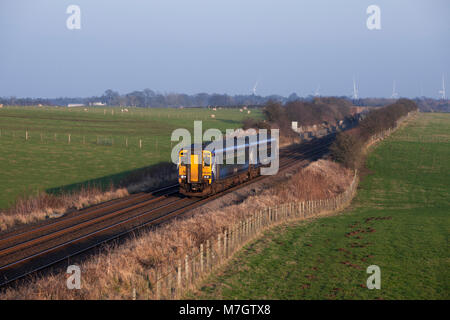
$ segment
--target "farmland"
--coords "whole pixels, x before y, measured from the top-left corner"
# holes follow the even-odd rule
[[[252,109],[250,115],[237,109],[227,109],[213,110],[192,108],[178,109],[150,109],[128,108],[128,112],[122,112],[121,108],[104,107],[74,108],[52,107],[5,107],[0,110],[0,209],[8,208],[19,196],[34,194],[41,191],[51,192],[63,187],[69,189],[92,183],[106,185],[112,182],[116,182],[134,170],[170,160],[171,144],[170,137],[173,130],[177,128],[186,128],[192,132],[194,120],[203,120],[203,129],[217,128],[223,131],[227,128],[239,128],[244,117],[262,118],[260,110]]]
[[[204,299],[449,299],[449,271],[448,238],[450,222],[450,144],[450,116],[446,114],[420,114],[420,116],[376,146],[367,159],[368,175],[362,180],[357,196],[350,207],[337,215],[310,221],[280,226],[268,231],[260,238],[244,247],[228,265],[205,281],[201,289],[190,297]],[[368,290],[366,286],[367,275],[366,268],[371,265],[378,265],[381,271],[381,290]]]

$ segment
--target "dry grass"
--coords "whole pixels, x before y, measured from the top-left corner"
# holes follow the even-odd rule
[[[114,199],[123,198],[133,193],[156,188],[168,182],[176,181],[177,173],[174,169],[174,165],[170,163],[162,163],[158,165],[138,170],[130,174],[119,183],[118,186],[111,185],[107,190],[94,186],[83,187],[79,190],[71,193],[65,193],[58,195],[49,194],[42,192],[35,196],[24,197],[17,199],[13,206],[4,211],[0,211],[0,233],[21,225],[30,224],[50,218],[60,217],[65,214],[69,209],[82,209],[97,204]]]
[[[154,270],[156,266],[163,269],[173,265],[178,259],[201,243],[248,216],[255,210],[295,200],[325,199],[341,192],[349,186],[353,176],[352,172],[332,162],[324,160],[319,160],[289,177],[287,180],[261,192],[261,194],[250,196],[239,204],[212,211],[198,209],[193,216],[183,219],[175,219],[160,227],[137,234],[134,238],[119,246],[112,245],[108,247],[100,254],[86,261],[81,264],[82,276],[82,290],[67,290],[66,285],[66,275],[62,273],[35,279],[31,282],[14,289],[5,289],[0,295],[1,299],[130,299],[132,295],[132,288],[136,288],[138,294],[137,298],[148,298],[138,293],[149,292],[155,280]]]
[[[19,225],[28,224],[43,220],[49,218],[59,217],[72,208],[79,210],[86,207],[113,199],[120,198],[129,195],[127,188],[121,188],[115,189],[112,187],[106,191],[96,187],[86,187],[76,192],[57,196],[49,194],[43,192],[36,196],[18,199],[12,207],[6,211],[0,213],[0,231],[5,231]]]

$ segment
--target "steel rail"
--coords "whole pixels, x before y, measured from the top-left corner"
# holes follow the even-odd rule
[[[84,235],[49,248],[12,262],[0,267],[0,271],[10,268],[48,253],[57,251],[59,249],[75,243],[117,227],[137,220],[164,208],[171,206],[180,201],[188,201],[185,206],[173,210],[165,213],[161,216],[155,217],[147,221],[115,235],[87,247],[45,264],[25,273],[6,280],[0,286],[2,286],[31,274],[49,267],[69,258],[75,256],[100,245],[122,237],[150,224],[152,225],[159,224],[196,207],[201,203],[206,203],[233,191],[258,181],[268,176],[259,176],[255,178],[227,189],[215,195],[205,198],[201,198],[193,201],[186,198],[181,199],[141,213],[89,233]],[[292,151],[284,150],[288,152],[283,155],[285,159],[282,164],[280,162],[280,169],[288,167],[290,164],[295,163],[298,159],[308,157],[319,153],[329,146],[332,141],[328,141],[318,146],[307,150],[299,154],[298,151]],[[172,188],[179,185],[174,185],[157,190],[153,193]],[[72,228],[80,229],[75,225],[68,228]],[[111,205],[117,206],[121,202]],[[293,153],[296,156],[290,157]],[[151,200],[159,199],[159,197]],[[90,220],[84,221],[89,222]]]

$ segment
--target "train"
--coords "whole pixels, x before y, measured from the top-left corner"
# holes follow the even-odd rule
[[[227,189],[255,178],[261,174],[261,168],[269,165],[266,159],[270,160],[271,156],[272,144],[277,142],[269,134],[263,136],[259,134],[250,135],[241,138],[233,137],[218,141],[207,142],[200,144],[193,144],[180,150],[178,160],[178,180],[181,194],[191,197],[206,197],[218,193]],[[241,156],[245,156],[244,160]]]

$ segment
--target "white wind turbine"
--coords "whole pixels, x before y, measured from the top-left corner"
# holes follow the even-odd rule
[[[445,82],[444,75],[442,75],[442,90],[439,91],[440,96],[441,94],[441,99],[444,100],[446,100]]]
[[[393,84],[393,89],[392,93],[391,98],[396,99],[397,99],[399,95],[398,94],[396,91],[396,82],[394,79]]]
[[[353,91],[352,98],[355,100],[359,99],[358,98],[358,89],[355,79],[355,77],[353,77]]]
[[[259,81],[260,80],[256,81],[256,82],[252,90],[254,96],[255,94],[256,96],[256,91]]]
[[[316,97],[320,97],[320,82],[317,88],[314,93],[315,98]]]

